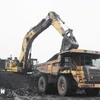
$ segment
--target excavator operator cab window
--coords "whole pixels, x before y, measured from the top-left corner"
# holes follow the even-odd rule
[[[31,59],[31,64],[32,62],[33,67],[39,63],[37,59]]]

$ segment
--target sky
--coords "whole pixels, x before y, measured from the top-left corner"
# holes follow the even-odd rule
[[[57,13],[65,22],[68,27],[72,29],[73,29],[73,33],[77,40],[79,44],[79,49],[84,49],[100,51],[100,4],[100,0],[0,0],[0,58],[4,59],[12,55],[13,59],[14,57],[18,57],[19,58],[22,46],[22,42],[24,37],[29,30],[36,25],[44,18],[46,17],[49,12],[49,11],[53,11]],[[56,31],[52,25],[49,28],[44,31],[33,41],[32,46],[32,58],[37,58],[40,63],[43,62],[47,61],[50,58],[55,54],[59,52],[60,50],[62,40],[62,36]]]

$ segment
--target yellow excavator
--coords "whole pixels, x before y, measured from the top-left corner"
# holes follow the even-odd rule
[[[65,31],[61,24],[65,24],[65,22],[61,19],[59,15],[52,11],[50,12],[49,12],[47,16],[43,19],[26,34],[23,40],[21,53],[19,59],[18,61],[18,59],[12,60],[8,60],[6,64],[5,70],[7,71],[14,72],[21,72],[26,71],[26,72],[31,70],[32,68],[32,63],[37,61],[37,59],[33,59],[32,60],[30,51],[32,44],[32,43],[36,37],[51,25],[64,37],[62,43],[61,49],[60,52],[62,53],[67,50],[72,49],[77,49],[79,45],[78,44],[74,36],[73,37],[73,33],[72,29],[69,28],[66,30]]]

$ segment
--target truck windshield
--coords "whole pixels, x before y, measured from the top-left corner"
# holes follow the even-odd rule
[[[100,58],[96,59],[92,59],[92,62],[93,66],[100,67]]]
[[[81,59],[81,65],[88,65],[98,67],[100,67],[100,56],[98,55],[81,55],[80,59],[81,57],[80,61]]]

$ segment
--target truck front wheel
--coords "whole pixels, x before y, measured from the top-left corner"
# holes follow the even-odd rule
[[[84,90],[86,91],[85,92],[87,96],[97,96],[99,93],[99,89],[97,88],[88,88]]]
[[[61,75],[58,79],[57,86],[58,92],[60,96],[62,96],[69,95],[71,92],[71,83],[69,78],[65,76]]]

